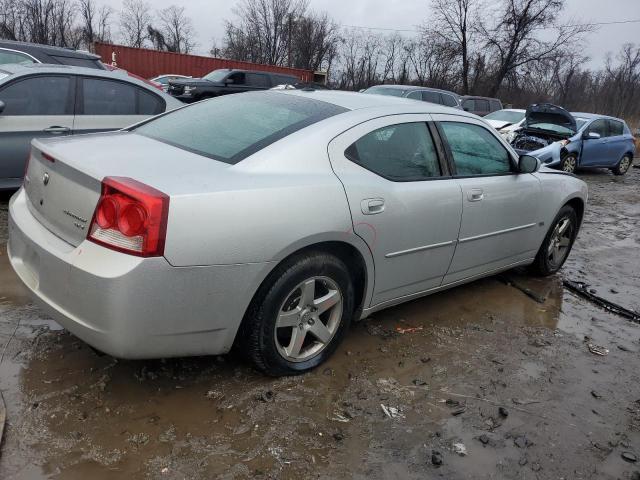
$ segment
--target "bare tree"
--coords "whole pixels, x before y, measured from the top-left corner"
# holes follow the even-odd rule
[[[185,7],[180,7],[173,5],[158,12],[158,16],[160,28],[158,29],[163,34],[165,49],[172,52],[183,53],[189,53],[195,45],[193,39],[194,33],[191,19],[185,15]]]
[[[469,80],[471,61],[471,48],[476,30],[481,0],[432,0],[432,8],[434,12],[434,22],[428,27],[445,42],[455,47],[460,55],[461,65],[462,93],[467,95],[470,91]]]
[[[81,28],[83,44],[89,49],[93,49],[93,43],[97,41],[102,42],[111,42],[110,18],[113,13],[113,9],[111,7],[104,5],[98,8],[93,0],[78,0],[78,6],[80,11],[80,15],[82,23]]]
[[[312,70],[328,69],[336,55],[339,31],[338,26],[326,13],[321,14],[309,13],[297,18],[290,26],[292,30],[291,34],[292,38],[288,55],[292,60],[288,63],[297,68]]]
[[[143,47],[148,37],[148,28],[153,19],[151,12],[151,8],[149,4],[143,0],[124,0],[123,4],[123,8],[120,14],[120,30],[124,44],[133,47],[139,48]]]
[[[518,68],[531,64],[544,61],[554,56],[561,50],[575,43],[585,33],[592,30],[590,26],[580,25],[561,26],[558,21],[566,0],[503,0],[501,7],[497,12],[497,20],[492,26],[482,25],[481,30],[492,55],[492,63],[496,65],[492,73],[486,93],[490,96],[496,96],[503,82],[508,75],[517,74]],[[556,33],[555,38],[549,41],[542,40],[538,35],[540,29],[553,29]]]

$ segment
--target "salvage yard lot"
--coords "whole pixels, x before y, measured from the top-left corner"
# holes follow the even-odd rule
[[[590,199],[583,227],[568,262],[559,275],[538,280],[515,272],[493,277],[381,312],[355,325],[334,357],[309,375],[276,379],[264,377],[233,356],[149,361],[120,361],[98,353],[45,318],[29,300],[8,265],[6,253],[8,195],[0,197],[0,350],[10,340],[0,365],[0,386],[7,408],[7,423],[0,453],[0,478],[206,478],[445,478],[450,479],[519,478],[622,479],[640,478],[640,447],[640,375],[637,368],[640,349],[640,325],[607,313],[563,288],[562,279],[585,281],[601,296],[640,312],[640,170],[632,168],[626,176],[616,177],[602,170],[580,174],[589,185]],[[588,343],[608,348],[606,357],[589,353]],[[533,291],[541,303],[510,285],[509,281]]]

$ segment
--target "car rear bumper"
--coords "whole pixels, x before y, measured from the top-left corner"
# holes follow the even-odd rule
[[[25,192],[21,190],[10,200],[8,254],[11,265],[41,308],[65,328],[95,348],[119,358],[152,358],[225,353],[230,349],[245,311],[255,290],[266,274],[268,263],[212,266],[173,267],[163,257],[141,258],[116,252],[87,241],[75,247],[50,232],[29,213]]]

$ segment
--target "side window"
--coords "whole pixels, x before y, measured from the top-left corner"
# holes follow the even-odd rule
[[[424,90],[423,92],[422,90],[422,99],[425,101],[433,103],[440,104],[441,102],[440,96],[439,92],[428,91]]]
[[[619,136],[623,135],[624,131],[624,126],[622,122],[613,120],[608,120],[609,126],[610,136]]]
[[[84,115],[136,115],[136,88],[130,85],[120,82],[103,79],[89,78],[83,78],[83,111]]]
[[[456,100],[452,95],[446,94],[442,94],[443,104],[450,107],[454,107],[458,106],[458,104]]]
[[[501,110],[502,108],[501,102],[497,100],[490,100],[490,108],[492,112],[495,111]]]
[[[226,78],[234,80],[233,81],[233,85],[244,85],[245,83],[245,73],[241,72],[235,72],[231,74]]]
[[[0,49],[0,64],[27,64],[36,63],[32,58],[27,55],[22,53],[5,50]]]
[[[407,96],[407,98],[418,100],[422,100],[422,92],[420,91],[411,91]]]
[[[475,101],[475,111],[484,112],[489,112],[489,100],[477,99]]]
[[[462,102],[462,104],[463,108],[468,111],[475,111],[475,103],[473,99],[467,99]]]
[[[505,174],[511,172],[511,165],[510,156],[508,152],[495,136],[483,127],[473,124],[454,122],[441,122],[440,125],[451,152],[458,176],[489,175]]]
[[[247,85],[256,87],[267,88],[270,86],[269,81],[266,75],[260,74],[250,73],[246,73],[246,81]]]
[[[589,127],[588,131],[590,132],[597,133],[603,138],[608,136],[608,134],[607,121],[603,119],[598,119],[600,120],[595,120]]]
[[[84,58],[71,57],[55,56],[51,57],[55,59],[62,64],[66,65],[98,69],[100,68],[97,62],[97,60]]]
[[[137,113],[140,115],[156,115],[163,112],[165,108],[165,103],[157,96],[149,92],[145,91],[141,89],[138,89],[138,104]]]
[[[417,181],[440,176],[441,172],[435,147],[425,122],[399,124],[381,128],[369,133],[358,140],[345,150],[345,156],[361,166],[383,177],[393,181]]]
[[[72,115],[68,101],[71,90],[71,78],[62,76],[37,76],[21,80],[10,84],[0,91],[0,99],[5,103],[4,116],[43,115]]]

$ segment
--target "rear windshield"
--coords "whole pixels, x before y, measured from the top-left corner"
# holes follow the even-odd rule
[[[402,97],[406,92],[406,90],[395,88],[383,87],[379,86],[375,86],[367,89],[362,93],[384,95]]]
[[[273,91],[228,95],[197,103],[162,116],[132,129],[132,131],[186,150],[230,164],[234,164],[280,139],[310,125],[332,116],[347,111],[343,108],[324,102]]]

